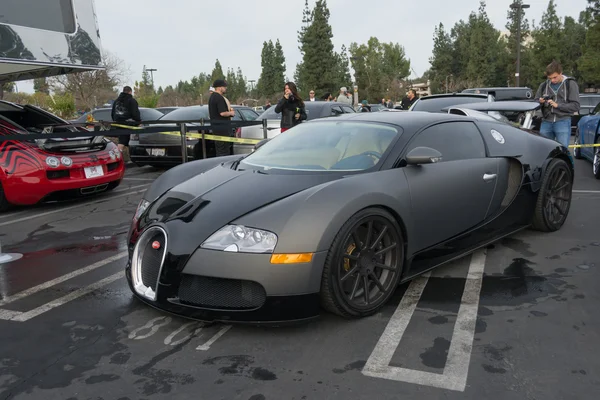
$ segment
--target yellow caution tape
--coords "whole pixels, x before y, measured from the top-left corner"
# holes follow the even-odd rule
[[[590,144],[574,145],[570,145],[567,147],[572,148],[581,148],[596,147],[600,147],[600,143],[598,144]]]
[[[204,134],[205,140],[210,140],[228,142],[244,144],[255,144],[259,143],[262,139],[248,139],[229,137],[218,135]],[[181,135],[179,131],[167,131],[163,132],[156,132],[156,133],[169,135],[176,136],[180,137]],[[186,133],[186,137],[197,139],[202,139],[202,134],[196,133],[191,133]]]

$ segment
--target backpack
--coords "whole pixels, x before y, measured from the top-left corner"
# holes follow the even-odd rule
[[[116,119],[120,119],[125,120],[129,118],[129,110],[126,106],[122,100],[117,100],[115,103],[114,114],[114,118]]]

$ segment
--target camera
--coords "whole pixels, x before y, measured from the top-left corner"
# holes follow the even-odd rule
[[[542,98],[546,101],[552,100],[552,96],[546,95],[545,94]]]
[[[288,101],[293,102],[295,101],[295,99],[294,95],[290,93],[289,98],[288,96]]]

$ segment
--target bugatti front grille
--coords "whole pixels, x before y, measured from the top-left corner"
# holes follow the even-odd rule
[[[164,252],[164,235],[160,232],[155,232],[149,239],[145,245],[143,250],[141,268],[142,282],[145,286],[154,287],[158,281],[160,269]]]
[[[264,288],[260,284],[251,281],[208,277],[183,274],[178,292],[179,300],[183,304],[214,309],[235,310],[246,310],[259,308],[266,302],[266,293]]]
[[[151,300],[156,300],[156,291],[162,268],[164,261],[167,244],[167,239],[165,231],[161,228],[157,227],[152,227],[142,234],[137,243],[134,249],[132,260],[132,277],[134,286],[137,293]]]

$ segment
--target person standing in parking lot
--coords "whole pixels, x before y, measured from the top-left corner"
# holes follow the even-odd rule
[[[409,110],[410,107],[416,102],[417,98],[416,92],[414,89],[410,89],[408,92],[406,97],[402,100],[401,105],[401,109],[404,110]]]
[[[213,83],[214,92],[210,95],[208,103],[209,117],[212,121],[218,121],[219,123],[211,127],[213,134],[223,136],[232,137],[232,128],[224,122],[229,122],[234,115],[235,117],[235,112],[231,107],[228,100],[224,96],[227,89],[227,84],[225,80],[219,79]],[[232,155],[232,143],[223,141],[215,141],[216,157]]]
[[[114,102],[112,106],[111,117],[113,121],[119,124],[135,126],[141,124],[141,117],[138,104],[132,94],[132,88],[128,86],[125,86],[122,92]],[[124,148],[129,146],[130,135],[121,135],[118,139],[118,147],[121,152],[123,152]]]
[[[298,94],[296,85],[292,82],[287,82],[284,88],[284,96],[279,101],[275,108],[275,112],[282,115],[280,126],[281,128],[281,133],[301,123],[302,121],[307,119],[304,102]]]
[[[554,61],[546,67],[547,80],[540,85],[534,98],[542,104],[542,111],[543,117],[540,129],[540,134],[546,138],[553,139],[560,143],[565,147],[569,147],[571,132],[571,118],[580,108],[579,88],[575,79],[563,75],[562,67],[558,62]]]

